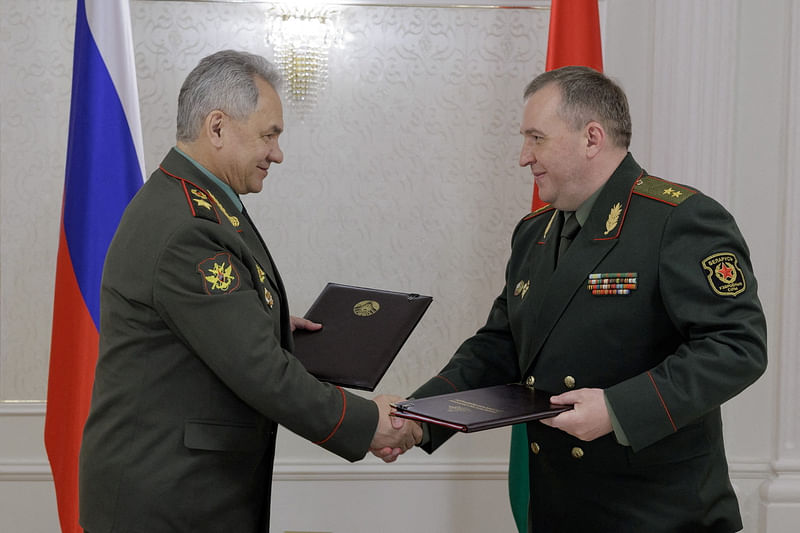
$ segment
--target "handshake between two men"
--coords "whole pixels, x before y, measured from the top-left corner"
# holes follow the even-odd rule
[[[379,395],[373,401],[377,404],[379,411],[379,421],[369,450],[377,457],[388,463],[393,462],[402,454],[421,442],[423,435],[423,430],[419,423],[397,417],[391,415],[393,408],[391,404],[406,399],[398,396],[386,395]]]
[[[394,402],[405,400],[405,398],[394,395],[379,395],[372,400],[378,406],[379,415],[378,423],[370,447],[370,451],[385,462],[394,462],[402,454],[421,442],[423,435],[423,430],[419,423],[392,416]],[[291,316],[291,332],[298,330],[318,331],[322,328],[322,324],[301,317]]]

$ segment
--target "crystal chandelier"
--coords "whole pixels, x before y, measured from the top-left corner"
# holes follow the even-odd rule
[[[273,46],[275,61],[285,80],[284,89],[285,95],[290,104],[302,116],[314,106],[320,93],[327,83],[328,71],[328,52],[331,47],[341,42],[341,34],[337,22],[338,12],[320,3],[302,2],[293,2],[292,5],[282,4],[275,5],[267,13],[268,32],[267,43]]]

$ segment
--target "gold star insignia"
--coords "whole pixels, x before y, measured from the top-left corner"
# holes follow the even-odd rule
[[[670,195],[674,193],[676,191],[670,187],[666,189],[663,192],[664,195]]]
[[[212,208],[211,204],[207,201],[195,198],[192,199],[197,203],[198,206],[204,207],[209,210],[213,209]]]
[[[672,196],[676,198],[680,197],[682,194],[682,192],[680,191],[676,191],[672,193]]]

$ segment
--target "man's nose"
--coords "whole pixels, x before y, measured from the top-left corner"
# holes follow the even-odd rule
[[[520,155],[519,164],[522,167],[528,166],[536,161],[534,151],[527,142],[524,142],[521,151]]]
[[[284,155],[280,147],[276,143],[275,147],[270,153],[268,157],[269,160],[274,163],[279,164],[283,161]]]

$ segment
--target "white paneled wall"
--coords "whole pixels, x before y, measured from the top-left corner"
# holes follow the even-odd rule
[[[481,325],[500,286],[512,228],[529,207],[530,173],[518,167],[520,96],[526,82],[544,68],[548,10],[419,7],[452,2],[392,2],[393,6],[341,6],[340,20],[349,36],[342,48],[331,50],[329,83],[315,113],[301,118],[288,109],[282,143],[287,160],[271,173],[261,195],[244,198],[282,270],[294,313],[301,315],[327,280],[432,294],[435,302],[384,379],[378,392],[407,393],[441,367],[461,340]],[[800,133],[800,3],[796,0],[602,0],[605,71],[619,80],[629,93],[634,122],[633,153],[651,173],[700,187],[732,210],[750,243],[770,329],[770,368],[764,377],[724,408],[728,457],[748,533],[789,533],[800,520],[800,424],[794,411],[800,400],[799,334],[800,290],[794,276],[800,257],[800,189],[798,183]],[[0,531],[49,532],[57,530],[53,489],[41,439],[45,398],[53,281],[66,145],[75,0],[0,0],[0,402]],[[418,531],[513,531],[506,495],[508,432],[501,430],[457,437],[432,457],[415,449],[392,466],[370,459],[352,466],[284,431],[280,435],[273,498],[272,531],[401,532],[412,518]],[[131,5],[148,174],[173,143],[176,95],[183,78],[202,56],[222,48],[241,48],[272,57],[264,38],[264,16],[269,4],[132,0]],[[547,6],[547,2],[512,2],[517,5]],[[408,518],[397,507],[414,510]]]

